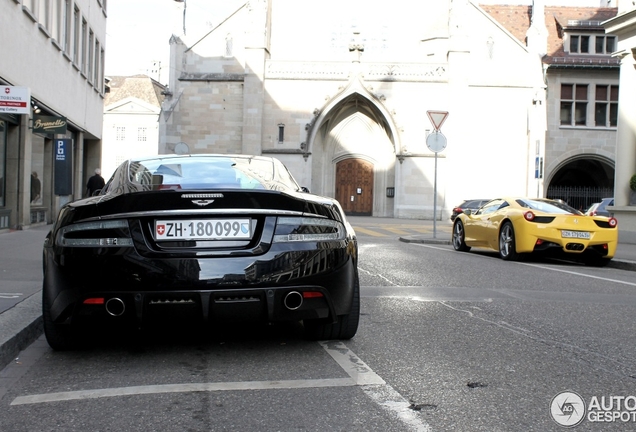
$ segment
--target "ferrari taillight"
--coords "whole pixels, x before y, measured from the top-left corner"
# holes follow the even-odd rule
[[[535,218],[534,212],[528,211],[524,213],[524,218],[529,221],[533,221]]]
[[[609,225],[613,228],[616,227],[618,222],[616,218],[612,217],[610,217],[608,221]]]

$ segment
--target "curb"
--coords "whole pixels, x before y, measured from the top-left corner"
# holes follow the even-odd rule
[[[0,369],[2,369],[14,360],[19,353],[40,337],[43,332],[43,328],[41,312],[41,290],[27,298],[10,309],[2,313],[2,327],[0,330]]]

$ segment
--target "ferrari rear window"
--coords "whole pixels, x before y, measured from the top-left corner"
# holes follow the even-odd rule
[[[582,214],[582,213],[566,204],[562,202],[550,200],[530,199],[517,199],[516,202],[522,207],[543,212],[555,214]]]

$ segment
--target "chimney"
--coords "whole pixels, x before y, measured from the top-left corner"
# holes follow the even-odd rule
[[[532,11],[531,24],[526,34],[528,51],[535,53],[541,57],[547,54],[548,38],[548,33],[545,20],[545,13],[544,0],[533,0]]]

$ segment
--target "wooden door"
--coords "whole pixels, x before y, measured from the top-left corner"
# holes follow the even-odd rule
[[[338,162],[336,166],[336,197],[342,206],[346,214],[353,215],[371,216],[373,205],[373,185],[374,181],[373,164],[364,160],[351,158]]]

